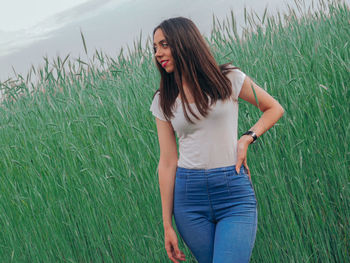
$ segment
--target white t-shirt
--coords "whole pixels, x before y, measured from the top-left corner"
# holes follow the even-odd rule
[[[190,118],[195,124],[189,123],[186,119],[182,107],[180,99],[176,99],[174,113],[174,117],[170,120],[179,142],[179,153],[178,166],[193,169],[209,169],[234,165],[237,161],[237,140],[238,112],[238,102],[231,99],[224,102],[221,100],[217,100],[216,104],[212,105],[210,110],[206,118],[201,115],[194,103],[190,104],[191,107],[200,119],[198,120],[186,109]],[[232,69],[225,75],[231,80],[233,92],[232,96],[237,100],[246,75],[238,69]],[[166,120],[159,104],[159,92],[156,93],[151,105],[150,110],[154,116],[162,120]]]

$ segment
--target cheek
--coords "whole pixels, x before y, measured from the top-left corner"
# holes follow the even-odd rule
[[[167,56],[172,59],[173,59],[173,57],[171,52],[170,49],[167,53]]]

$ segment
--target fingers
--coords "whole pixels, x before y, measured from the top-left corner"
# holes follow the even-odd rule
[[[240,143],[238,140],[237,150],[237,154],[236,169],[237,175],[238,173],[239,175],[242,164],[244,161],[246,157],[247,147],[245,143]]]
[[[185,254],[181,251],[180,251],[178,247],[178,242],[177,244],[176,242],[174,251],[176,254],[176,258],[183,261],[183,260],[187,260],[185,258]]]
[[[176,243],[173,245],[169,243],[166,247],[167,254],[169,258],[172,262],[179,263],[177,260],[185,261],[186,260],[185,255],[180,249],[179,251],[178,244]]]
[[[247,171],[250,176],[250,171],[248,166],[247,163],[247,159],[244,160],[244,165],[247,170]]]
[[[235,169],[236,169],[237,174],[241,173],[240,172],[240,168],[242,164],[242,161],[237,161]]]
[[[246,167],[249,179],[251,180],[251,176],[249,168],[247,164],[247,159],[245,159],[244,162],[244,166]]]
[[[167,252],[169,258],[172,262],[179,263],[176,259],[176,257],[172,248],[166,248],[166,252]]]
[[[167,243],[165,246],[166,251],[169,258],[172,262],[178,263],[178,262],[174,256],[173,253],[173,249],[170,243]]]
[[[179,263],[176,259],[172,251],[170,251],[167,249],[166,248],[167,254],[168,256],[171,261],[175,263]]]

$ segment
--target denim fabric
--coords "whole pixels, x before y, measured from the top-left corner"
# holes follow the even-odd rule
[[[174,200],[173,213],[177,229],[181,237],[199,263],[242,263],[249,262],[254,245],[256,235],[258,214],[257,209],[257,202],[253,185],[248,176],[246,168],[242,165],[238,175],[234,165],[230,166],[208,169],[190,169],[177,166],[174,193]]]

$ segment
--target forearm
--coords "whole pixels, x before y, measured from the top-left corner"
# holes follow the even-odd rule
[[[175,180],[175,179],[177,164],[167,165],[169,164],[163,164],[161,161],[158,166],[159,182],[160,191],[161,195],[162,210],[163,220],[163,225],[164,229],[166,229],[172,227],[172,222],[173,200]]]
[[[250,130],[254,131],[258,137],[259,137],[268,130],[282,117],[284,113],[284,109],[279,105],[266,109],[260,118]],[[249,143],[253,141],[253,137],[249,135],[245,135],[240,138],[242,139],[246,139]]]

